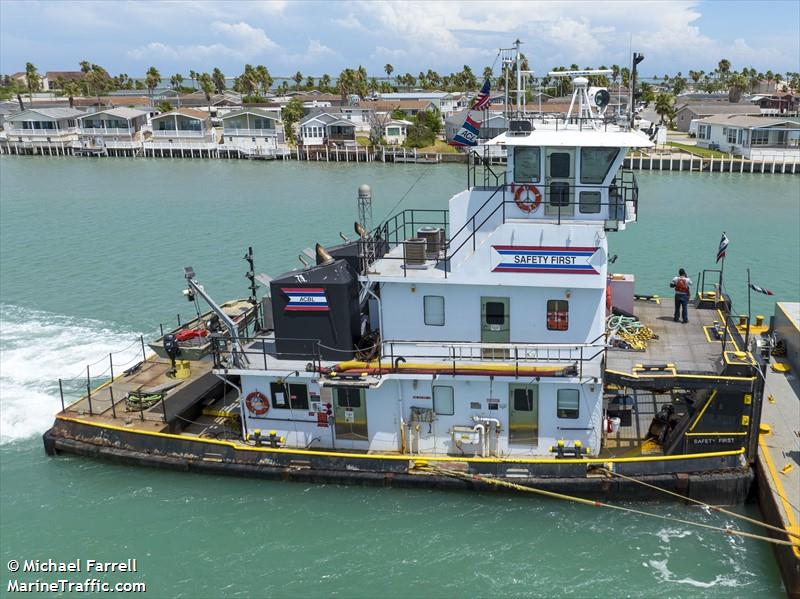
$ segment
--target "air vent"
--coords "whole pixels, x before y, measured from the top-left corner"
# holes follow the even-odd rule
[[[428,226],[417,229],[417,237],[425,240],[426,244],[425,253],[427,259],[437,259],[443,248],[444,230],[440,228]]]
[[[404,241],[404,262],[406,267],[419,268],[425,266],[426,254],[426,240],[423,238],[412,238]]]
[[[509,132],[513,135],[526,135],[532,131],[532,122],[525,120],[511,120],[509,124]]]

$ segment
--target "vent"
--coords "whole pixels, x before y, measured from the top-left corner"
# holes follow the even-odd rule
[[[412,238],[404,241],[404,262],[406,267],[424,267],[426,258],[426,240],[423,238]]]
[[[426,241],[425,254],[427,259],[434,259],[438,257],[443,248],[444,230],[441,228],[427,226],[417,230],[417,237]]]

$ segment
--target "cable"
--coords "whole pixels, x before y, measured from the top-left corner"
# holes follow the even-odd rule
[[[417,184],[428,171],[427,170],[423,170],[419,177],[415,181],[409,188],[406,192],[400,199],[391,209],[387,214],[382,220],[381,222],[385,222],[394,212],[397,208],[406,198],[414,188]]]

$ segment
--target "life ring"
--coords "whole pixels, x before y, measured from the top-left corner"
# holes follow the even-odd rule
[[[541,193],[537,187],[533,185],[522,185],[514,190],[514,201],[519,208],[524,212],[529,213],[535,212],[541,204],[542,198]],[[533,194],[533,201],[530,201],[530,194]],[[526,200],[521,199],[524,192]]]
[[[245,402],[249,412],[255,415],[262,415],[268,412],[270,406],[268,398],[261,391],[253,391],[246,396]]]

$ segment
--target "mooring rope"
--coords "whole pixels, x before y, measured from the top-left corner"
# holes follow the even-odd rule
[[[595,507],[601,507],[682,524],[706,529],[774,544],[796,547],[800,547],[800,541],[786,541],[735,529],[722,527],[649,512],[643,510],[601,502],[597,500],[591,500],[556,492],[523,485],[504,480],[491,478],[476,474],[467,473],[435,466],[427,465],[428,470],[464,480],[483,482],[492,485],[504,487],[524,492],[533,493],[556,499],[564,500]]]

